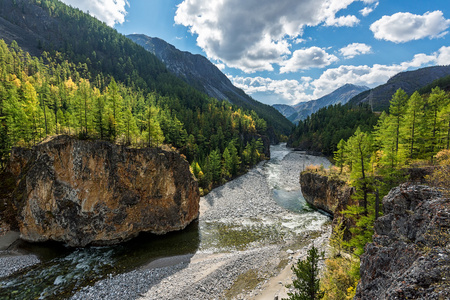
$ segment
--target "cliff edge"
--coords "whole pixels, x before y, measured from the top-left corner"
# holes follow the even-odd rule
[[[143,231],[159,234],[182,229],[199,216],[199,198],[198,183],[190,171],[188,162],[176,152],[158,148],[132,149],[102,141],[84,141],[65,136],[58,136],[31,149],[13,148],[8,166],[0,175],[0,201],[5,204],[6,210],[2,213],[8,217],[20,231],[22,239],[34,242],[41,242],[50,240],[62,242],[74,247],[83,246],[90,244],[100,245],[117,243],[133,238]]]
[[[361,279],[358,285],[355,299],[450,299],[450,204],[449,199],[443,196],[438,190],[425,186],[404,184],[391,190],[389,194],[383,198],[383,215],[374,224],[375,233],[373,237],[373,242],[366,245],[365,252],[361,257]]]

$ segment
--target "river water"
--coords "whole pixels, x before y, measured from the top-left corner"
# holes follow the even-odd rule
[[[137,238],[119,245],[100,247],[89,247],[81,249],[70,249],[58,244],[31,244],[23,242],[19,247],[20,251],[36,254],[42,262],[5,278],[0,278],[0,299],[61,299],[69,297],[84,286],[91,285],[104,278],[133,270],[148,264],[156,259],[200,252],[218,252],[237,251],[269,244],[277,244],[308,231],[316,230],[329,220],[327,216],[311,209],[304,200],[297,179],[292,180],[289,170],[289,161],[284,159],[292,152],[283,145],[271,146],[271,160],[258,166],[256,171],[263,175],[272,197],[278,206],[287,209],[289,213],[266,213],[256,217],[243,217],[235,219],[202,220],[195,221],[184,230],[161,236],[142,234]],[[302,168],[316,159],[307,155],[301,157]],[[327,164],[326,159],[319,159],[320,162]],[[294,163],[299,164],[298,160]]]

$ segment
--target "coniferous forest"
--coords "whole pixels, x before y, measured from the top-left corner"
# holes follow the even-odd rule
[[[199,103],[188,108],[176,95],[162,96],[156,92],[148,92],[116,82],[113,76],[102,82],[92,82],[83,76],[84,66],[58,60],[59,52],[54,59],[44,51],[41,59],[32,56],[21,50],[14,41],[9,47],[2,39],[0,45],[0,69],[2,70],[0,87],[1,99],[1,163],[6,164],[11,147],[18,146],[29,147],[37,144],[48,136],[58,134],[69,134],[84,139],[100,139],[134,147],[154,147],[169,144],[178,149],[191,162],[194,174],[199,178],[201,187],[207,189],[242,172],[247,168],[264,158],[262,141],[258,138],[266,129],[266,122],[253,112],[248,112],[232,106],[227,102],[219,102],[204,96],[199,99]]]
[[[281,121],[272,117],[263,119],[252,111],[210,98],[194,89],[169,72],[155,56],[102,22],[81,11],[54,0],[44,0],[22,1],[1,1],[0,10],[10,22],[24,28],[32,27],[35,34],[21,43],[38,57],[34,57],[24,50],[14,41],[8,46],[5,42],[1,42],[2,98],[1,164],[5,164],[12,146],[31,146],[41,141],[47,136],[57,134],[75,135],[81,138],[100,139],[136,147],[170,144],[186,156],[199,180],[201,188],[209,192],[213,185],[220,184],[243,171],[265,157],[261,138],[269,127],[277,134],[287,135],[291,127],[285,118]],[[49,18],[45,26],[36,26],[43,18]]]
[[[337,249],[345,249],[354,256],[350,259],[345,259],[339,254],[328,259],[326,263],[328,269],[324,277],[324,288],[329,292],[325,299],[334,299],[354,296],[356,285],[360,277],[359,267],[360,263],[359,258],[364,252],[365,245],[372,241],[375,220],[382,215],[381,201],[391,189],[408,180],[418,180],[409,176],[413,173],[427,168],[431,171],[424,177],[430,185],[448,189],[450,172],[449,166],[450,156],[450,94],[438,87],[431,88],[431,93],[422,95],[417,91],[410,96],[400,89],[391,97],[389,112],[382,112],[373,128],[358,126],[356,130],[349,138],[340,140],[334,152],[335,166],[326,171],[322,168],[318,171],[331,178],[336,178],[346,182],[356,190],[352,198],[357,204],[348,206],[341,213],[343,218],[336,221],[330,243]],[[349,239],[344,241],[344,223],[350,231]]]

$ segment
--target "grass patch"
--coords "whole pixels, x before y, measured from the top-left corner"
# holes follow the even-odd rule
[[[235,297],[244,291],[247,291],[255,289],[259,283],[260,283],[266,279],[259,275],[259,271],[252,269],[238,276],[237,278],[231,287],[225,293],[225,298],[227,299],[231,299]]]

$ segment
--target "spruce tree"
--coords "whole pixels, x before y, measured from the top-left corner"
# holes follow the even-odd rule
[[[324,253],[319,253],[318,249],[313,245],[309,251],[306,260],[298,260],[297,264],[292,267],[293,271],[297,278],[293,281],[293,285],[296,290],[292,293],[288,293],[289,298],[286,300],[311,300],[322,299],[324,295],[324,292],[320,290],[320,284],[318,263],[321,258],[323,259]]]

